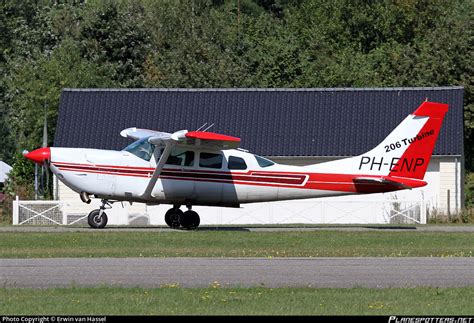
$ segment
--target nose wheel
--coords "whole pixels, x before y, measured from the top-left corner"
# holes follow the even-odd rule
[[[102,204],[99,209],[96,209],[90,212],[88,216],[88,223],[90,227],[96,229],[100,229],[105,227],[108,221],[108,217],[104,211],[107,208],[111,208],[113,202],[108,201],[104,199],[103,201],[102,199]]]
[[[108,217],[107,217],[106,213],[99,209],[94,209],[96,210],[91,211],[88,216],[88,223],[90,227],[96,229],[100,229],[105,227],[108,221]]]
[[[200,223],[200,218],[197,212],[191,210],[191,207],[189,206],[187,211],[184,212],[179,209],[179,206],[175,206],[167,211],[165,215],[165,221],[168,226],[172,228],[177,229],[182,228],[186,230],[196,230]]]

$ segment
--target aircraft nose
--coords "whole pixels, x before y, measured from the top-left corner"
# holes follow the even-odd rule
[[[41,164],[43,164],[45,160],[49,160],[51,155],[51,152],[49,147],[43,147],[45,148],[40,148],[25,154],[25,157],[31,160],[36,163]]]

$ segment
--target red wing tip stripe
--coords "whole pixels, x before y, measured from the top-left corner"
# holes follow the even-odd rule
[[[195,131],[191,131],[193,132],[189,132],[184,135],[188,138],[198,139],[205,140],[223,141],[240,142],[241,140],[242,139],[236,137],[224,135],[216,133],[211,132]]]

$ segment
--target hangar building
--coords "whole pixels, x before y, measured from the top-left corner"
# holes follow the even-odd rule
[[[120,136],[120,131],[129,127],[145,128],[168,132],[197,129],[205,123],[214,125],[209,131],[240,137],[242,141],[241,147],[279,163],[298,165],[312,164],[361,154],[376,146],[409,114],[425,100],[450,104],[450,109],[445,118],[425,179],[429,184],[422,188],[389,193],[267,203],[245,204],[239,209],[195,207],[201,216],[201,224],[336,223],[377,223],[422,222],[425,214],[457,212],[463,203],[463,87],[429,87],[423,88],[352,88],[266,89],[64,89],[61,94],[59,114],[54,143],[55,147],[78,147],[120,150],[131,142]],[[110,224],[141,223],[164,224],[163,216],[169,206],[122,205],[116,202],[113,209],[108,211]],[[55,197],[64,202],[66,212],[79,216],[89,213],[96,206],[83,204],[76,193],[55,179]]]

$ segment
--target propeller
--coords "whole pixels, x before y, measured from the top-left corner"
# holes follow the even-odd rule
[[[41,166],[40,178],[38,187],[39,195],[43,196],[43,198],[44,198],[49,188],[49,160],[45,158]],[[42,148],[46,148],[48,145],[47,122],[47,111],[46,106],[45,104],[44,111],[43,136],[42,141]]]
[[[35,164],[35,174],[37,178],[35,181],[35,188],[37,192],[37,197],[38,195],[44,199],[47,191],[48,193],[49,185],[49,158],[42,158],[42,163]],[[44,148],[48,147],[48,124],[47,109],[45,104],[44,107],[43,136],[43,141],[41,147]],[[41,169],[39,171],[39,165],[41,165]]]
[[[44,109],[44,115],[43,134],[42,147],[29,152],[26,150],[22,151],[25,158],[29,159],[35,163],[35,199],[38,199],[38,197],[45,198],[47,193],[49,192],[49,166],[51,154],[51,151],[49,147],[47,147],[48,143],[47,124],[47,110],[45,104]],[[40,172],[37,168],[41,167]]]

